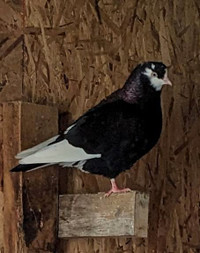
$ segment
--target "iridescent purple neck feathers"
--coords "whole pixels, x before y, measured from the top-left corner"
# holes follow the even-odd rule
[[[143,94],[141,87],[140,87],[136,84],[133,83],[135,82],[131,82],[131,83],[128,84],[130,85],[126,85],[122,88],[121,93],[121,98],[125,101],[132,104],[135,103],[137,103],[140,98],[142,97],[142,92]]]

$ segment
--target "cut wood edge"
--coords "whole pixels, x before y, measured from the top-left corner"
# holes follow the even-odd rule
[[[135,230],[134,233],[136,237],[142,237],[146,238],[148,234],[148,221],[149,199],[149,195],[145,193],[136,192],[135,205],[135,220],[134,225],[135,223],[134,230]]]

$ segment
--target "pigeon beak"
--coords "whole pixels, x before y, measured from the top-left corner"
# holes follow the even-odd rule
[[[170,80],[168,78],[166,74],[163,79],[164,84],[172,86],[172,84]]]

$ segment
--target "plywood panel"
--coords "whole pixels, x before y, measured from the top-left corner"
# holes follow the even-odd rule
[[[154,150],[135,165],[133,169],[120,175],[118,179],[120,185],[135,188],[142,188],[150,192],[151,196],[150,208],[149,233],[148,242],[122,239],[105,239],[99,240],[93,239],[69,240],[61,243],[63,252],[77,252],[83,245],[83,252],[110,252],[111,248],[115,252],[145,252],[181,252],[188,251],[195,252],[199,245],[198,239],[199,224],[192,225],[198,216],[198,208],[192,208],[198,206],[199,200],[198,166],[199,162],[198,154],[199,128],[199,101],[198,97],[200,93],[198,82],[199,78],[199,35],[198,6],[189,1],[161,2],[134,2],[136,9],[131,6],[132,1],[124,1],[122,5],[109,1],[99,1],[100,13],[103,12],[100,24],[95,11],[91,11],[92,3],[86,3],[79,14],[74,11],[72,20],[69,16],[68,22],[77,23],[77,31],[70,32],[66,38],[64,46],[70,53],[69,59],[73,61],[68,72],[68,76],[77,76],[80,81],[79,87],[76,92],[76,97],[69,106],[69,111],[73,113],[71,117],[76,118],[102,98],[94,93],[89,92],[96,88],[98,94],[104,95],[111,93],[113,89],[122,85],[131,69],[140,61],[149,60],[163,60],[166,64],[171,66],[169,72],[170,78],[175,86],[171,89],[164,88],[162,99],[164,118],[162,138]],[[68,192],[72,193],[106,191],[109,187],[109,182],[101,177],[82,174],[74,170],[68,170],[66,178],[67,186],[62,188],[62,192]],[[74,89],[74,82],[70,80],[69,85],[69,91]],[[94,72],[91,72],[87,66],[93,66]],[[106,22],[105,14],[110,17],[110,21]],[[95,36],[100,37],[100,41],[95,41]],[[126,20],[126,13],[128,17],[130,12],[130,20]],[[190,162],[186,162],[188,158]]]
[[[15,37],[18,36],[22,29],[23,25],[23,8],[24,10],[23,2],[20,0],[16,1],[10,0],[12,1],[8,1],[0,0],[0,34],[7,34],[7,35]]]
[[[57,104],[60,111],[67,111],[71,122],[115,89],[122,86],[129,73],[138,62],[146,60],[162,60],[170,66],[169,75],[174,85],[172,89],[163,89],[163,100],[164,120],[162,137],[159,143],[151,152],[135,165],[132,170],[124,173],[117,178],[119,185],[149,191],[151,196],[150,207],[149,234],[148,241],[129,238],[117,239],[77,239],[60,242],[60,252],[94,252],[153,252],[198,252],[199,244],[199,180],[199,98],[200,94],[199,85],[200,75],[199,71],[200,61],[199,56],[200,40],[199,31],[200,27],[199,16],[200,7],[198,1],[183,0],[165,1],[116,1],[112,0],[88,1],[33,1],[25,0],[26,13],[25,24],[24,65],[22,93],[24,100],[32,101],[45,104]],[[99,176],[86,175],[76,170],[68,169],[61,171],[61,193],[94,193],[100,191],[107,191],[109,187],[109,181]],[[3,56],[9,47],[6,37],[2,37]],[[17,69],[12,74],[11,70],[7,75],[14,75],[10,80],[15,80],[16,73],[20,73],[15,64],[10,68]],[[14,32],[12,14],[8,18],[9,29]],[[2,67],[3,71],[2,82],[5,88],[6,68]],[[13,57],[8,63],[12,62],[16,63],[17,58]],[[6,58],[11,56],[11,52],[2,61],[7,65]],[[17,10],[12,7],[12,13]],[[3,13],[3,20],[7,19]],[[10,93],[9,98],[14,96]],[[19,50],[15,47],[17,54]]]
[[[15,38],[13,37],[9,37],[6,35],[1,35],[0,33],[0,39],[2,43],[1,47],[0,48],[0,102],[10,101],[17,100],[21,100],[22,98],[22,84],[23,74],[22,69],[23,55],[22,51],[23,45],[23,39],[22,34]]]
[[[51,53],[45,55],[46,66],[53,66],[53,60],[59,67],[61,62],[64,66],[57,71],[60,75],[59,91],[65,73],[67,80],[67,91],[62,99],[66,96],[67,102],[61,110],[67,110],[75,119],[105,96],[122,85],[131,70],[139,61],[150,60],[162,60],[171,67],[169,73],[174,85],[172,89],[163,91],[163,105],[164,115],[163,134],[161,140],[151,153],[138,162],[131,171],[123,173],[118,179],[120,185],[149,191],[151,196],[148,246],[147,241],[130,239],[88,239],[61,241],[60,252],[77,252],[81,249],[85,252],[134,252],[176,252],[189,251],[194,252],[198,245],[198,238],[199,224],[192,225],[198,216],[199,189],[198,184],[198,169],[199,163],[197,142],[199,138],[198,127],[199,109],[199,45],[199,6],[197,2],[187,0],[165,1],[128,1],[118,2],[111,0],[107,1],[98,1],[98,5],[91,1],[68,1],[67,5],[61,1],[47,3],[27,1],[27,14],[26,23],[27,27],[36,27],[34,38],[27,33],[27,37],[34,47],[39,41],[46,51],[52,52],[52,47],[56,53],[56,57],[54,61]],[[99,176],[86,175],[76,170],[69,169],[61,172],[61,193],[91,193],[109,190],[109,181]],[[41,101],[40,95],[35,93],[35,101]],[[30,69],[30,73],[35,73],[34,68],[29,64]],[[27,71],[27,76],[31,75]],[[50,77],[52,81],[55,77]],[[30,86],[26,90],[30,90]]]
[[[0,102],[16,100],[22,99],[22,85],[23,73],[22,69],[23,63],[23,37],[22,33],[23,23],[23,5],[21,1],[6,1],[0,0]]]

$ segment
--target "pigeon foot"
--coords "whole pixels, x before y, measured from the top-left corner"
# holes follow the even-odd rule
[[[112,189],[109,191],[103,196],[108,197],[113,193],[120,193],[129,192],[132,190],[129,188],[124,188],[122,189]]]
[[[131,190],[132,189],[128,188],[119,189],[116,183],[115,179],[111,179],[111,183],[112,187],[111,190],[110,190],[103,196],[108,197],[113,193],[119,193],[130,192]]]

